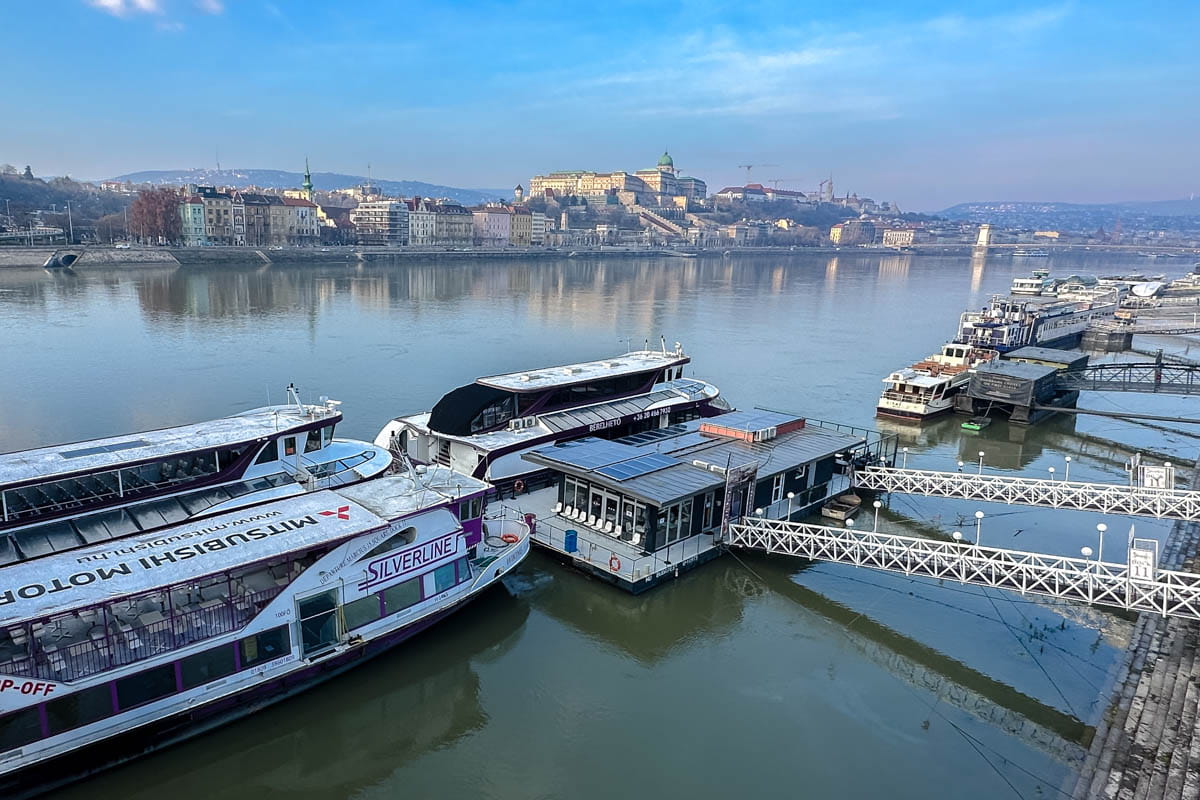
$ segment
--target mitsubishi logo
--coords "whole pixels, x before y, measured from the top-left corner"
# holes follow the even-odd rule
[[[348,505],[338,507],[337,510],[326,510],[319,512],[320,515],[330,517],[335,517],[340,520],[350,520],[349,512],[350,508]]]

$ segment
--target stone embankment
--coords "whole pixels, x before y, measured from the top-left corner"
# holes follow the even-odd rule
[[[1145,800],[1192,800],[1200,797],[1200,659],[1196,650],[1200,643],[1200,625],[1192,621],[1143,613],[1139,617],[1115,682],[1112,702],[1100,723],[1071,795],[1076,800]],[[1195,571],[1200,543],[1200,522],[1179,522],[1174,526],[1159,562],[1164,569]],[[1200,462],[1191,481],[1195,489],[1200,482]]]
[[[180,264],[167,248],[131,248],[127,249],[68,247],[40,247],[26,248],[6,247],[0,249],[0,269],[35,269],[43,267],[49,259],[57,253],[78,254],[78,259],[72,264],[72,268],[99,267],[172,267]]]

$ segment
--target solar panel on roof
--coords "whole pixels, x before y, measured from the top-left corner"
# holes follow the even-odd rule
[[[598,439],[593,437],[542,449],[537,452],[548,458],[585,469],[592,469],[628,459],[637,454],[637,450],[631,446],[608,440]]]
[[[64,451],[60,453],[61,457],[69,459],[109,452],[117,452],[144,446],[148,446],[151,443],[143,439],[137,439],[124,442],[69,451]]]
[[[616,442],[637,445],[645,444],[653,441],[678,435],[687,429],[684,424],[675,424],[664,428],[659,428],[628,435],[615,440]]]
[[[608,465],[596,470],[599,474],[603,474],[621,481],[640,476],[682,463],[676,459],[657,453],[652,453],[628,460]]]

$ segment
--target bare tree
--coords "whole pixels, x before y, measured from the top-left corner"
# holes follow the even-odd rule
[[[134,200],[129,213],[132,232],[142,240],[157,243],[173,243],[179,240],[181,233],[181,220],[179,210],[180,196],[173,190],[166,188],[142,190]]]

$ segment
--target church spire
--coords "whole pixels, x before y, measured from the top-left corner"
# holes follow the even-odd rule
[[[309,166],[308,159],[306,156],[306,161],[304,179],[302,186],[306,194],[306,198],[310,201],[312,200],[313,192],[313,186]]]

